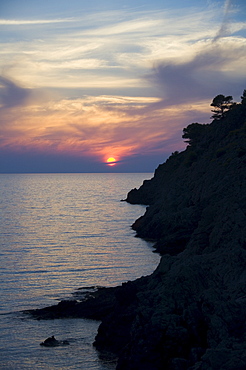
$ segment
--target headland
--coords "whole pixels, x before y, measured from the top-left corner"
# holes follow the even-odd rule
[[[222,101],[213,120],[210,124],[193,123],[184,129],[183,137],[187,140],[187,148],[182,152],[174,152],[165,163],[159,166],[151,180],[146,180],[140,188],[131,190],[127,196],[126,201],[132,204],[144,204],[148,206],[144,215],[137,220],[132,226],[138,237],[155,240],[155,249],[162,257],[156,270],[150,275],[114,288],[100,288],[90,294],[82,301],[66,301],[52,307],[31,311],[32,315],[39,319],[47,319],[59,317],[85,317],[102,321],[94,344],[99,351],[106,353],[113,353],[118,359],[117,370],[187,370],[241,370],[246,369],[246,168],[246,90],[240,103],[232,103],[223,108],[227,101]]]

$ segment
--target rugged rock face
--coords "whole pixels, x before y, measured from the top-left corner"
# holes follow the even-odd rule
[[[127,195],[127,202],[134,203],[150,204],[145,214],[133,224],[133,228],[137,231],[137,235],[144,238],[152,238],[158,240],[157,250],[162,253],[177,254],[188,246],[195,245],[194,240],[201,236],[198,247],[201,253],[206,248],[215,248],[228,239],[232,240],[241,236],[245,225],[244,212],[246,204],[246,145],[245,106],[239,105],[235,112],[228,112],[228,116],[218,121],[213,121],[211,125],[201,125],[203,135],[189,146],[184,152],[174,154],[163,164],[158,167],[153,178],[145,182],[140,189],[134,189]]]
[[[119,354],[118,369],[150,370],[165,369],[190,369],[194,370],[223,369],[246,369],[246,363],[246,126],[246,106],[238,104],[226,116],[207,125],[199,125],[195,127],[202,134],[191,135],[190,144],[184,152],[174,154],[163,164],[158,167],[153,178],[128,194],[127,201],[133,204],[138,203],[149,205],[144,215],[134,223],[133,227],[139,237],[156,239],[156,250],[163,255],[156,271],[150,276],[135,282],[136,286],[134,299],[118,307],[100,326],[95,345],[100,349],[111,349]],[[120,349],[115,343],[124,331],[124,340]]]
[[[72,316],[97,318],[102,320],[94,345],[100,351],[112,352],[118,356],[117,370],[181,370],[185,369],[196,370],[241,370],[246,369],[246,104],[238,104],[219,120],[215,120],[209,125],[192,124],[189,145],[184,152],[174,154],[163,164],[158,167],[153,178],[143,184],[141,188],[130,191],[127,197],[128,202],[149,205],[144,215],[133,224],[138,236],[156,240],[156,250],[162,254],[159,266],[152,275],[124,284],[120,287],[105,289],[81,303],[63,303],[63,307],[50,308],[43,312],[33,312],[39,318]]]

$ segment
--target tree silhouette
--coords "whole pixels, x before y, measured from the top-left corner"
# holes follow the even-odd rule
[[[199,143],[204,134],[205,131],[207,127],[208,126],[203,124],[197,123],[191,123],[193,124],[189,124],[186,128],[183,129],[183,133],[182,138],[187,139],[185,142],[194,147],[195,146]]]
[[[219,119],[223,117],[224,117],[225,113],[228,109],[230,109],[233,104],[232,99],[234,98],[231,96],[225,96],[221,94],[220,94],[215,97],[210,105],[216,109],[212,110],[213,114],[214,113],[211,118],[215,119]]]
[[[243,95],[241,97],[242,101],[241,99],[241,102],[242,105],[246,105],[246,90],[244,90]]]

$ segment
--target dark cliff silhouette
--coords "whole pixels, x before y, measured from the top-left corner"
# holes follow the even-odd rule
[[[71,317],[88,317],[102,320],[94,344],[99,351],[114,353],[118,358],[117,369],[126,370],[158,370],[162,369],[177,370],[189,369],[194,370],[224,369],[231,370],[246,369],[246,179],[246,90],[240,104],[233,104],[210,124],[202,125],[196,122],[184,129],[183,137],[189,141],[186,151],[173,153],[167,161],[158,167],[152,179],[144,182],[142,186],[129,192],[126,200],[132,204],[139,203],[148,205],[146,213],[133,224],[138,236],[156,241],[155,248],[162,256],[159,266],[151,275],[115,288],[100,289],[90,298],[83,302],[65,302],[53,307],[31,312],[36,318]]]

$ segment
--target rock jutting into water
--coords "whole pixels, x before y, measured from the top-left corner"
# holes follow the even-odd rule
[[[177,370],[189,369],[194,370],[241,370],[246,369],[246,209],[246,105],[244,98],[240,104],[232,104],[229,110],[205,126],[194,122],[184,130],[184,138],[188,139],[188,146],[182,153],[174,152],[164,164],[158,167],[152,179],[144,182],[142,186],[129,192],[126,200],[131,204],[139,203],[148,205],[146,213],[133,224],[133,228],[139,237],[156,240],[155,248],[162,256],[158,267],[150,276],[144,277],[115,288],[103,288],[94,293],[84,301],[64,302],[52,307],[31,312],[38,318],[63,317],[88,317],[102,320],[94,344],[99,351],[112,352],[118,356],[117,370],[158,370],[162,369]]]
[[[61,341],[62,340],[57,340],[53,335],[52,337],[48,337],[45,341],[40,343],[41,346],[50,347],[56,347],[60,346],[69,345],[69,341],[65,340]]]

